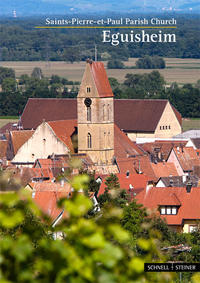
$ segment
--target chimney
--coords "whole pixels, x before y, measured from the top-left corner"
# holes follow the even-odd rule
[[[153,185],[152,182],[149,182],[149,180],[146,186],[146,193],[148,193],[148,192],[152,187],[153,189]]]

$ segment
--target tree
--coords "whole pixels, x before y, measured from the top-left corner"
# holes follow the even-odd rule
[[[85,216],[92,205],[91,201],[84,195],[77,192],[81,189],[86,189],[85,185],[88,181],[88,176],[84,175],[72,177],[70,184],[75,189],[71,199],[63,199],[59,201],[59,206],[67,211],[68,216],[53,229],[48,219],[42,215],[32,202],[32,198],[22,192],[23,191],[2,194],[0,200],[1,209],[0,216],[0,254],[1,260],[0,273],[2,282],[18,282],[22,283],[29,282],[86,282],[108,283],[135,282],[168,282],[175,275],[169,273],[166,278],[166,273],[144,273],[144,262],[157,261],[163,259],[159,252],[153,239],[147,240],[140,238],[137,243],[146,251],[146,254],[139,256],[134,253],[129,244],[131,240],[129,233],[122,228],[119,224],[121,213],[121,209],[111,206],[97,219],[93,218],[88,219]],[[54,240],[50,237],[54,231],[62,231],[64,236],[63,240]],[[32,216],[26,220],[26,216],[30,214],[42,218],[39,226],[35,225]],[[15,231],[14,235],[11,231]],[[1,178],[0,187],[2,182]]]
[[[136,63],[136,67],[139,69],[161,69],[165,68],[165,62],[163,58],[156,56],[152,57],[148,56],[144,56],[144,57],[137,60]]]
[[[2,84],[3,80],[7,78],[10,78],[15,79],[15,72],[14,70],[10,68],[0,67],[0,84]]]
[[[124,65],[122,61],[118,59],[112,59],[114,60],[109,60],[107,63],[107,68],[110,69],[123,69],[124,67]]]
[[[17,85],[16,80],[13,78],[5,78],[2,82],[2,89],[4,92],[11,93],[16,91]]]
[[[33,77],[33,78],[41,80],[43,77],[42,71],[41,68],[37,67],[35,67],[32,72],[31,77]]]
[[[63,54],[63,58],[65,61],[69,61],[70,63],[74,63],[76,61],[80,61],[80,52],[78,47],[69,47],[65,49]]]

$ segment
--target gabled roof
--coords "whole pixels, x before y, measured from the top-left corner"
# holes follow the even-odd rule
[[[12,142],[14,154],[15,156],[17,152],[22,145],[33,135],[34,131],[35,130],[21,130],[19,131],[11,131],[10,133],[10,137]]]
[[[133,156],[142,155],[143,153],[136,144],[136,143],[131,141],[127,136],[126,134],[121,131],[117,125],[114,125],[114,150],[116,158],[126,158],[129,156]]]
[[[36,129],[42,122],[45,118],[45,121],[53,121],[62,120],[77,119],[77,110],[76,99],[68,99],[48,98],[29,98],[29,99],[24,109],[21,119],[22,124],[24,129]]]
[[[8,131],[10,131],[17,130],[17,126],[14,122],[10,122],[6,124],[0,128],[0,134],[4,134]]]
[[[162,181],[165,187],[181,187],[186,186],[187,182],[192,182],[192,183],[194,187],[198,187],[199,178],[195,176],[191,175],[192,176],[176,176],[160,177],[158,181]]]
[[[69,183],[64,183],[62,186],[60,183],[48,182],[31,182],[33,183],[29,183],[29,185],[32,189],[34,191],[45,191],[64,192],[69,194],[71,192],[71,188]]]
[[[126,99],[114,99],[114,120],[116,125],[121,129],[128,131],[149,132],[153,132],[156,128],[165,107],[168,101],[166,100],[160,100]],[[76,99],[43,98],[29,98],[29,99],[24,109],[21,119],[22,124],[24,129],[34,129],[42,123],[43,119],[47,121],[68,120],[77,119],[77,103]]]
[[[134,159],[132,158],[117,158],[116,160],[118,168],[119,168],[119,172],[125,174],[127,173],[128,170],[130,174],[136,173],[134,166]]]
[[[56,157],[54,158],[42,159],[38,159],[36,160],[34,165],[33,166],[33,167],[38,168],[48,169],[49,168],[53,169],[56,168],[68,168],[69,166],[69,162],[67,162],[67,159],[62,157],[56,158]]]
[[[52,129],[58,138],[68,147],[71,152],[74,152],[74,149],[71,137],[72,137],[72,135],[75,131],[75,127],[77,127],[77,120],[73,119],[75,120],[70,120],[52,121],[48,122],[49,125]]]
[[[3,160],[1,159],[6,158],[6,156],[8,141],[6,140],[0,140],[0,159]]]
[[[120,100],[115,100],[114,107],[115,118],[115,122],[119,128],[125,131],[149,132],[154,132],[157,126],[163,112],[168,102],[167,100],[154,100],[148,99],[150,100],[142,99],[118,99]]]
[[[113,93],[109,82],[108,79],[104,65],[102,62],[99,62],[89,61],[90,68],[94,81],[100,97],[113,97]]]
[[[193,147],[186,147],[182,148],[174,147],[173,149],[178,160],[181,166],[184,171],[192,171],[194,166],[200,166],[200,159],[197,153]]]
[[[162,177],[167,177],[171,175],[172,176],[178,176],[178,173],[174,164],[172,163],[163,162],[155,164],[153,162],[151,165],[155,175],[157,178]]]
[[[133,161],[133,165],[135,170],[139,173],[145,174],[150,180],[156,182],[158,178],[157,177],[155,174],[154,169],[153,171],[151,160],[150,162],[149,156],[138,156],[140,157],[135,157]]]
[[[195,220],[200,219],[199,201],[200,197],[200,189],[193,187],[190,193],[187,192],[185,187],[172,187],[158,188],[154,187],[150,189],[149,188],[148,192],[143,191],[136,195],[137,202],[143,204],[147,208],[152,209],[157,211],[160,205],[173,206],[180,206],[177,215],[161,215],[161,218],[165,218],[169,225],[181,225],[184,219],[190,219]]]
[[[67,198],[69,193],[67,192],[46,191],[37,191],[34,196],[33,199],[33,200],[36,204],[43,212],[44,213],[48,215],[53,221],[57,219],[60,214],[62,213],[63,209],[57,207],[57,201],[62,198]]]
[[[130,174],[128,178],[126,174],[122,174],[120,173],[115,175],[118,177],[120,185],[120,188],[126,190],[129,194],[130,192],[130,186],[135,191],[140,192],[145,189],[149,179],[148,177],[142,174]],[[105,182],[107,177],[105,177],[100,187],[98,194],[98,196],[104,193],[106,187]]]
[[[200,149],[200,138],[193,138],[191,139],[193,143],[197,149]]]
[[[156,155],[156,152],[160,152],[162,154],[162,158],[166,161],[171,151],[174,146],[183,147],[187,144],[187,141],[182,140],[178,141],[174,140],[162,140],[158,141],[152,142],[141,144],[140,145],[144,151],[150,154]]]

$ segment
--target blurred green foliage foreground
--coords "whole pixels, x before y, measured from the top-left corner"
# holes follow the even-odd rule
[[[91,217],[87,211],[91,211],[92,203],[86,194],[81,194],[77,192],[83,188],[87,190],[88,176],[84,174],[73,177],[71,184],[75,191],[71,199],[62,199],[58,204],[66,210],[68,216],[54,228],[52,228],[51,221],[47,216],[43,215],[34,204],[29,193],[25,192],[22,189],[16,190],[18,184],[10,180],[8,176],[1,177],[0,182],[0,187],[5,189],[0,193],[0,282],[67,282],[71,283],[94,282],[110,283],[118,282],[122,283],[133,282],[176,282],[174,278],[177,275],[173,273],[144,273],[144,262],[163,262],[164,260],[158,248],[159,244],[159,240],[152,237],[148,239],[138,238],[136,243],[143,252],[138,255],[133,247],[133,240],[129,233],[120,226],[120,220],[122,216],[122,209],[114,205],[105,206],[98,215]],[[57,231],[62,231],[64,236],[62,240],[53,240],[53,234]],[[6,190],[6,177],[8,182],[9,191]],[[197,277],[193,282],[199,282]],[[11,191],[13,186],[15,191]]]

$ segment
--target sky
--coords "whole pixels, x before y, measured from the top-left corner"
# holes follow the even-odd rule
[[[134,0],[125,0],[121,1],[117,0],[76,0],[5,0],[0,0],[0,14],[11,14],[13,10],[17,11],[18,15],[39,14],[54,14],[52,13],[59,14],[59,13],[64,14],[72,12],[81,13],[90,13],[94,12],[96,13],[105,11],[120,12],[136,12],[140,11],[147,12],[163,12],[167,11],[188,12],[200,12],[200,0],[140,0],[142,1]]]

